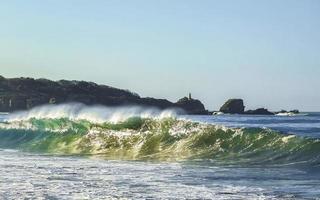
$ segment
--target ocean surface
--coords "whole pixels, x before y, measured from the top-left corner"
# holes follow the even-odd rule
[[[123,108],[87,107],[80,105],[42,107],[26,112],[0,115],[0,199],[167,199],[320,199],[320,113],[304,113],[293,116],[258,116],[232,115],[198,116],[177,115],[173,112],[153,110],[141,108]]]

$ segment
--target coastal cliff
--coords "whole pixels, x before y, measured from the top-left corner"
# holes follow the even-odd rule
[[[165,99],[157,99],[148,97],[144,98],[140,97],[139,95],[128,90],[119,89],[104,85],[99,85],[93,82],[60,80],[61,81],[53,81],[46,79],[20,78],[5,78],[0,75],[0,112],[9,112],[29,109],[36,106],[47,104],[56,104],[72,102],[79,102],[88,105],[94,105],[117,106],[128,105],[151,106],[161,109],[174,108],[179,108],[184,110],[188,114],[206,114],[207,111],[199,100],[186,98],[180,99],[176,104]]]

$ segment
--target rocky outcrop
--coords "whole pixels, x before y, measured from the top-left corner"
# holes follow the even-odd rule
[[[199,100],[181,101],[179,100],[176,104],[165,99],[145,98],[141,98],[138,94],[125,90],[115,88],[104,85],[99,85],[93,82],[77,81],[69,81],[65,80],[57,81],[53,81],[45,79],[21,78],[15,78],[7,79],[1,76],[0,77],[0,112],[12,112],[12,111],[29,109],[36,106],[46,104],[56,104],[72,102],[79,102],[88,105],[92,105],[96,104],[109,106],[132,105],[152,106],[160,109],[175,108],[177,107],[185,110],[189,114],[194,114],[205,113],[206,111],[203,105]]]
[[[259,108],[254,110],[250,110],[244,111],[245,107],[242,99],[230,99],[220,108],[220,112],[224,113],[235,114],[239,114],[256,115],[274,115],[274,113],[269,111],[268,110],[268,109],[263,108]]]
[[[187,112],[187,114],[208,114],[208,113],[207,109],[206,111],[204,105],[198,100],[197,99],[193,99],[190,97],[184,97],[176,102],[175,105],[180,108],[181,108]]]
[[[243,114],[244,112],[245,107],[242,99],[229,99],[228,101],[224,103],[224,105],[220,108],[220,112],[232,114]]]
[[[299,110],[295,109],[290,111],[288,111],[295,114],[299,114],[301,112]]]
[[[259,115],[273,115],[275,114],[271,112],[264,108],[257,108],[259,109],[245,111],[244,114]]]
[[[141,98],[138,102],[139,105],[150,106],[156,107],[162,109],[170,108],[171,107],[175,107],[175,105],[171,102],[165,99],[159,99],[148,97],[146,98]]]
[[[282,110],[274,113],[277,114],[287,114],[285,113],[299,114],[300,113],[299,110],[295,109],[293,110],[288,111],[286,110]]]

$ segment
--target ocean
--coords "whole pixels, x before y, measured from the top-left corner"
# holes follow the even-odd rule
[[[162,111],[137,107],[109,108],[99,106],[91,107],[77,105],[44,106],[29,111],[0,115],[0,199],[320,199],[320,113],[303,113],[292,116],[266,116],[232,115],[199,116],[179,115],[172,110]]]

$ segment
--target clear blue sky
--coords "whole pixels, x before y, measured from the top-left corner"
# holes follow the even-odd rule
[[[320,110],[320,0],[268,0],[262,1],[250,0],[223,0],[219,1],[209,0],[121,0],[30,0],[26,1],[10,0],[0,2],[0,74],[7,77],[15,77],[26,76],[38,78],[87,80],[131,90],[141,95],[168,99],[175,101],[191,92],[194,98],[202,100],[208,109],[217,109],[228,97],[244,98],[248,108],[264,106],[272,110],[297,108],[303,110]]]

